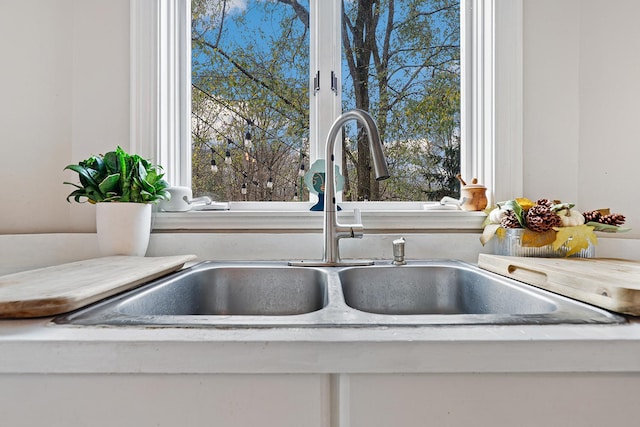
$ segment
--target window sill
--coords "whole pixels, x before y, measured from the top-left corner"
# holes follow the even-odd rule
[[[310,212],[311,203],[286,203],[287,208],[282,208],[282,204],[274,204],[259,210],[239,203],[231,205],[231,211],[195,211],[175,213],[161,212],[154,213],[153,232],[177,232],[181,231],[200,232],[257,233],[261,232],[298,233],[320,233],[323,228],[323,212]],[[361,205],[362,220],[366,233],[409,232],[413,233],[426,232],[480,232],[486,215],[482,212],[468,212],[456,210],[440,211],[429,211],[422,209],[422,202],[419,209],[416,207],[400,209],[390,204],[383,208],[374,204]],[[353,221],[353,203],[341,203],[342,210],[337,214],[341,222],[348,223]]]

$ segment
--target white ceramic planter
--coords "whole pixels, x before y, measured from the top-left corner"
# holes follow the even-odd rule
[[[149,204],[137,203],[105,202],[96,204],[96,221],[99,249],[101,255],[106,256],[117,255],[144,256],[148,246],[151,228],[151,218],[152,206]]]

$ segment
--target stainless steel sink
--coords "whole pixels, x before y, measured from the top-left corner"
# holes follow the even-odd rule
[[[186,327],[313,327],[459,325],[495,324],[500,325],[579,323],[622,323],[624,318],[594,307],[487,272],[463,261],[415,261],[403,266],[387,264],[363,267],[292,267],[280,262],[204,262],[152,282],[142,287],[55,319],[58,324],[171,326]]]
[[[224,316],[235,315],[277,316],[303,314],[322,309],[328,303],[326,276],[322,271],[308,269],[280,267],[238,267],[229,266],[217,268],[200,268],[192,269],[152,287],[147,288],[124,299],[118,304],[118,313],[130,316],[154,316],[217,315]]]
[[[557,310],[557,303],[517,284],[503,282],[481,271],[457,266],[443,265],[441,266],[406,266],[401,268],[369,267],[343,270],[339,274],[346,303],[352,308],[368,312],[389,315],[465,314],[524,315],[551,313]]]

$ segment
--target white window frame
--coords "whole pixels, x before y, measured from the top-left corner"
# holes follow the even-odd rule
[[[461,0],[462,62],[462,129],[461,168],[463,176],[476,177],[487,186],[490,203],[521,196],[523,188],[523,0]],[[162,165],[171,185],[190,185],[191,144],[183,141],[190,141],[190,63],[185,56],[191,49],[188,29],[190,25],[190,0],[131,0],[131,120],[130,149]],[[194,229],[205,230],[315,230],[322,225],[318,213],[307,211],[312,203],[236,202],[228,212],[157,213],[153,229],[176,230]],[[400,230],[419,231],[450,229],[478,230],[484,214],[458,211],[423,211],[421,202],[343,202],[343,210],[347,211],[356,205],[363,210],[363,221],[367,229],[379,232]],[[319,123],[330,123],[341,113],[339,103],[335,102],[330,109],[318,109],[311,104],[310,138],[324,142],[329,127]],[[331,37],[331,43],[341,43],[335,29],[326,29],[335,36],[322,35],[323,44],[311,39],[312,45],[326,46],[327,37]],[[313,53],[310,61],[311,71],[324,65],[340,72],[340,65],[322,64]],[[316,144],[310,155],[311,162],[323,157],[322,144]],[[317,12],[335,14],[341,12],[334,7],[323,7]],[[325,90],[326,96],[334,96]]]

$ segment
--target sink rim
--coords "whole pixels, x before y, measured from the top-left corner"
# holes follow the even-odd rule
[[[52,319],[55,324],[72,325],[125,327],[130,326],[159,327],[244,328],[301,327],[305,328],[388,327],[450,326],[525,325],[588,324],[618,324],[627,322],[624,317],[600,308],[481,269],[476,265],[458,260],[436,260],[408,261],[406,265],[398,266],[385,262],[369,266],[315,267],[289,266],[286,261],[203,261],[134,289]],[[127,299],[138,294],[152,289],[168,281],[176,279],[187,272],[203,269],[227,267],[249,269],[258,267],[280,269],[318,270],[326,275],[326,305],[318,310],[303,314],[271,315],[123,315],[112,309]],[[345,301],[340,276],[341,272],[354,269],[389,269],[442,267],[443,266],[469,270],[487,277],[498,283],[506,284],[550,301],[557,306],[557,310],[548,313],[530,314],[401,314],[396,315],[371,313],[351,307]]]

